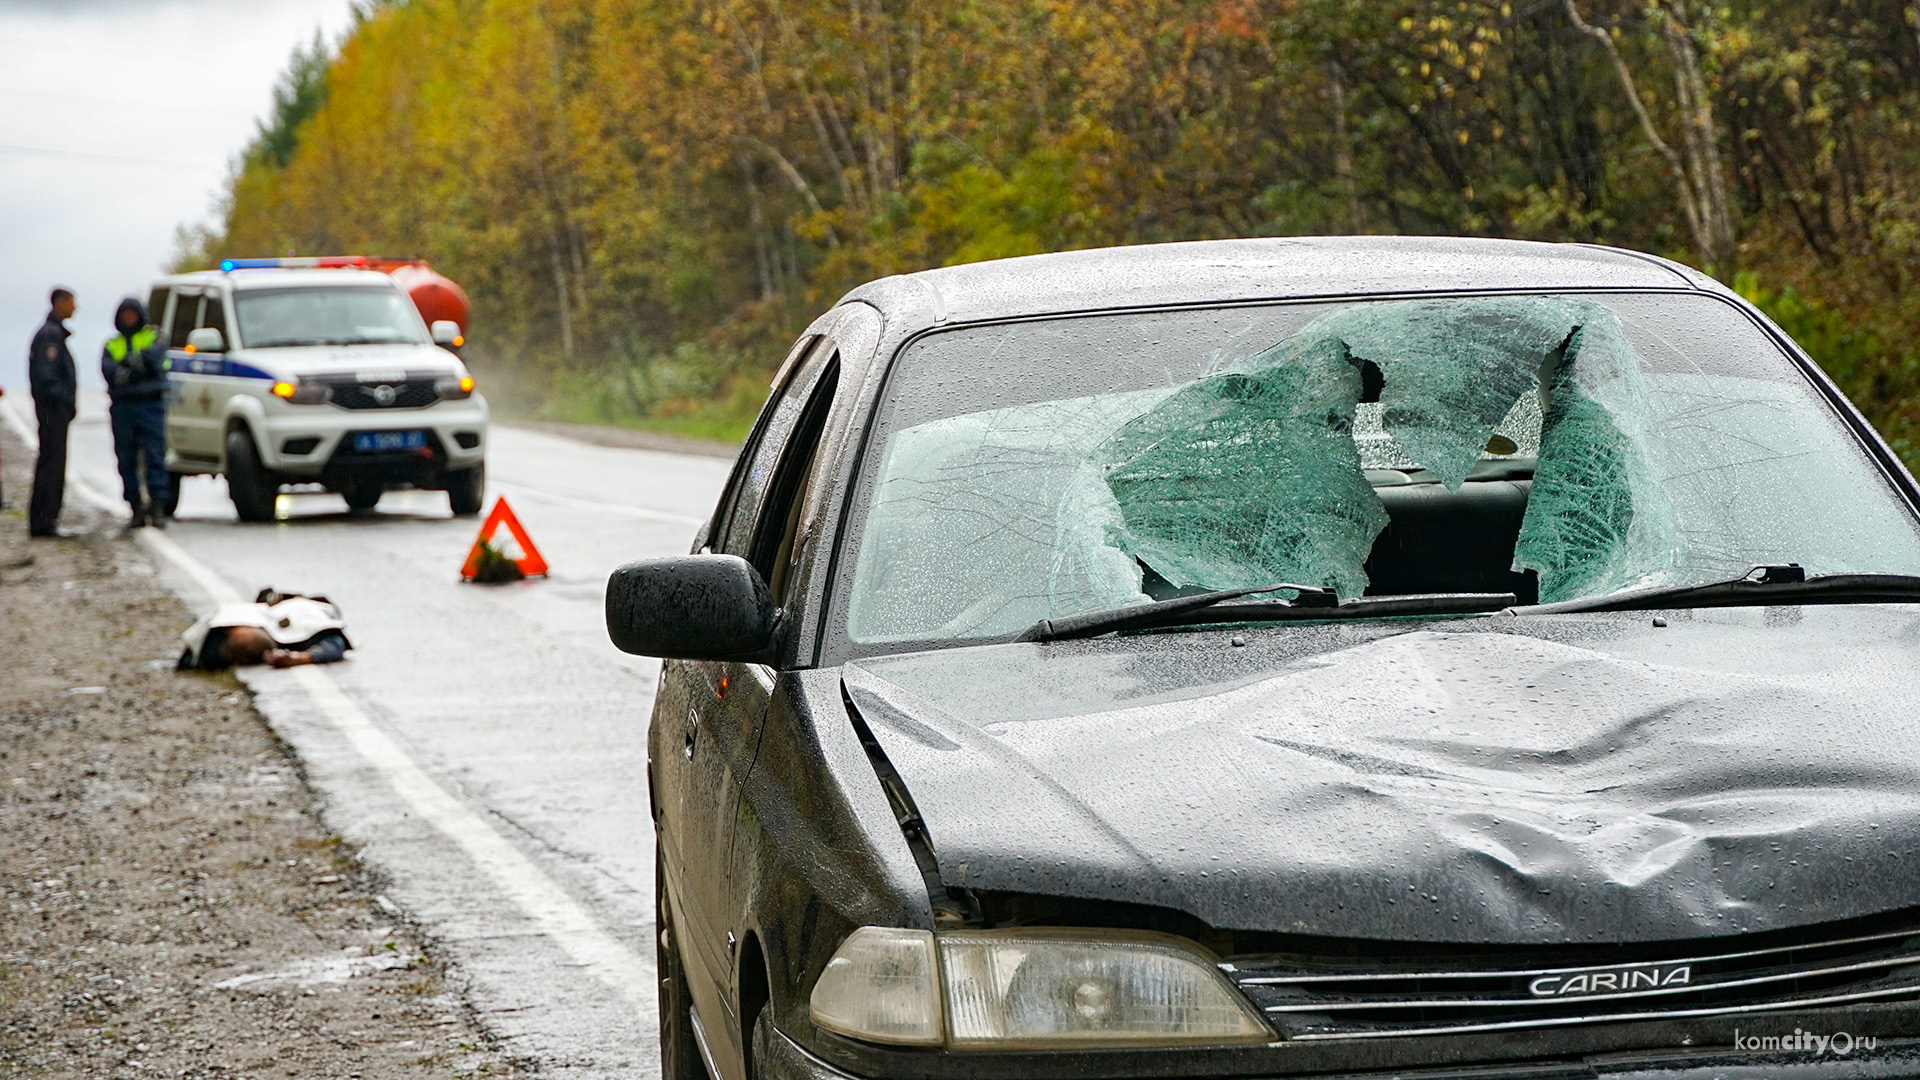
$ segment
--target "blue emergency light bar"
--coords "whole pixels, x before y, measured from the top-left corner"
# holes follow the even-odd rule
[[[220,271],[227,272],[243,269],[283,268],[367,268],[369,264],[366,256],[329,256],[325,257],[308,257],[225,259],[220,262]]]

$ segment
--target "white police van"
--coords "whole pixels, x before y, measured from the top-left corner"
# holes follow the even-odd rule
[[[226,260],[220,270],[171,275],[154,282],[148,304],[154,322],[170,340],[167,468],[175,475],[175,504],[181,475],[223,474],[241,521],[271,521],[281,485],[315,483],[340,493],[355,510],[371,509],[389,486],[446,490],[454,514],[475,515],[482,507],[489,411],[467,368],[452,350],[461,344],[459,325],[446,320],[427,328],[413,302],[387,274],[365,269],[362,257]]]

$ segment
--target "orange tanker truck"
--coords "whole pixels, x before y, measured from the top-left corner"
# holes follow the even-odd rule
[[[457,283],[435,271],[422,259],[369,258],[369,268],[386,272],[413,300],[423,319],[429,326],[438,321],[451,321],[458,324],[463,337],[469,329],[470,304],[467,295]]]

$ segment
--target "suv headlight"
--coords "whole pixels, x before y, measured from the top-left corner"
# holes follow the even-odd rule
[[[816,983],[811,998],[812,1019],[823,1028],[866,1041],[912,1045],[944,1045],[957,1051],[1254,1043],[1271,1040],[1273,1032],[1197,945],[1166,935],[1116,931],[1033,930],[932,932],[864,927],[848,937]]]
[[[460,376],[443,376],[436,379],[434,385],[436,396],[443,400],[457,400],[470,398],[476,382],[469,374]]]
[[[331,400],[332,387],[327,383],[296,380],[291,382],[281,381],[273,384],[270,391],[276,396],[294,404],[325,404]]]

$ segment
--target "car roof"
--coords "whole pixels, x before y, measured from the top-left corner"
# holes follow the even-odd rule
[[[229,282],[235,291],[265,288],[293,288],[323,286],[378,286],[395,287],[391,277],[384,272],[346,268],[294,269],[254,268],[229,271],[209,270],[170,275],[157,281],[156,285],[173,286],[196,285],[203,286]]]
[[[1602,246],[1458,237],[1340,236],[1216,240],[1070,251],[945,267],[880,279],[851,291],[841,301],[866,301],[891,314],[907,315],[914,307],[930,311],[929,323],[963,322],[1084,311],[1263,300],[1423,292],[1645,288],[1720,288],[1700,272],[1650,255]]]

